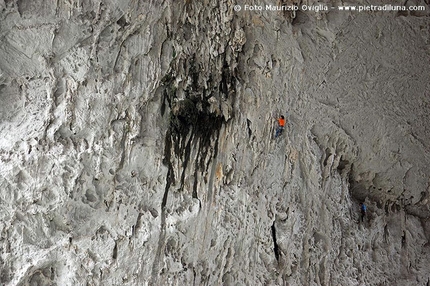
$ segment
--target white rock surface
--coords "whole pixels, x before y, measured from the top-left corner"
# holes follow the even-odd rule
[[[251,4],[244,1],[93,1],[1,0],[0,5],[0,161],[0,285],[428,285],[430,281],[430,157],[429,8],[425,1],[407,1],[406,5],[424,5],[426,10],[418,13],[327,11],[314,12],[234,11],[234,4]],[[288,125],[280,139],[272,140],[277,116],[285,113]],[[366,222],[359,223],[358,203],[365,200],[369,210]],[[303,3],[261,0],[257,5]],[[308,5],[320,4],[309,0]]]

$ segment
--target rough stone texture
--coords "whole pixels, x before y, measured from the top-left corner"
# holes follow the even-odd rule
[[[0,249],[0,285],[428,285],[430,278],[430,157],[429,8],[425,1],[414,2],[428,7],[423,13],[313,11],[303,12],[234,12],[232,1],[96,1],[0,0],[0,135]],[[287,127],[281,138],[272,140],[277,115],[287,115]],[[365,223],[359,223],[358,202],[365,201],[370,211]],[[275,4],[262,0],[256,4]]]

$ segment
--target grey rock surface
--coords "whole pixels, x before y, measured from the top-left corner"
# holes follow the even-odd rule
[[[0,250],[0,285],[428,285],[430,281],[430,41],[429,1],[394,2],[398,5],[422,5],[426,10],[417,12],[296,11],[247,11],[244,4],[269,5],[321,5],[315,1],[236,1],[175,1],[93,0],[48,1],[0,0]],[[277,116],[284,114],[288,123],[281,138],[273,139]],[[369,210],[364,222],[360,222],[359,202],[365,202]],[[242,11],[234,11],[235,4],[241,5]],[[323,2],[330,6],[345,3]]]

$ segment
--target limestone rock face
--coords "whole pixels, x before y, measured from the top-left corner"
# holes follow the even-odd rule
[[[244,1],[96,1],[0,0],[0,163],[0,285],[426,285],[430,280],[430,97],[429,8],[424,0],[404,5],[421,5],[427,9],[419,12],[358,12],[333,9],[318,11],[248,11]],[[284,114],[288,123],[281,138],[273,139],[277,116]],[[298,1],[260,1],[257,5],[303,5]],[[360,223],[359,202],[366,202],[369,211],[364,221]],[[320,5],[311,1],[305,5]]]

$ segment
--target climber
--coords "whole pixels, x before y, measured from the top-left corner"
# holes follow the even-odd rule
[[[366,215],[367,210],[367,206],[363,203],[360,203],[361,219],[362,223],[363,222]]]
[[[285,119],[283,115],[282,114],[278,120],[278,126],[276,130],[275,137],[276,138],[281,135],[284,129],[285,123]]]

